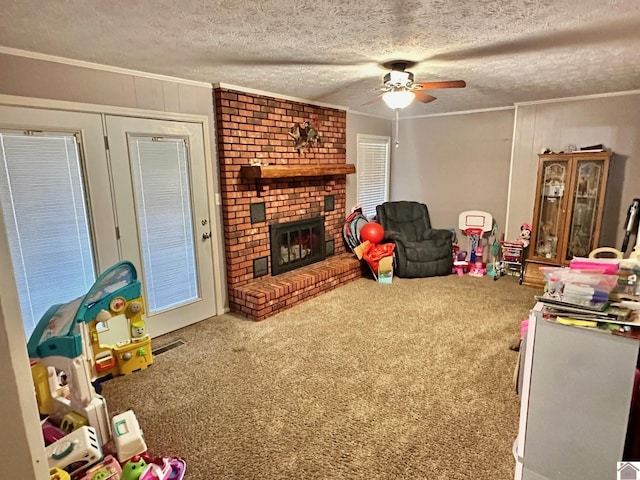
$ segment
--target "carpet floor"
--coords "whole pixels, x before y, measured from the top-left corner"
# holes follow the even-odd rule
[[[538,290],[519,285],[513,276],[494,279],[452,276],[420,279],[394,278],[392,285],[378,284],[369,278],[355,281],[258,323],[230,314],[215,317],[152,340],[154,349],[180,341],[185,343],[155,356],[149,369],[102,383],[110,415],[133,409],[142,427],[151,455],[177,455],[187,459],[187,479],[457,479],[506,480],[513,477],[512,446],[518,429],[519,403],[513,379],[518,354],[508,349],[519,337],[520,321],[527,316]]]

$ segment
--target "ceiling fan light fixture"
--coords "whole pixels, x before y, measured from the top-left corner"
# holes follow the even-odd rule
[[[382,99],[389,108],[396,109],[403,109],[410,105],[415,98],[414,92],[403,89],[394,89],[383,94]]]
[[[414,77],[411,72],[399,71],[394,70],[388,73],[384,77],[383,82],[386,86],[393,87],[405,87],[410,86],[413,82]]]

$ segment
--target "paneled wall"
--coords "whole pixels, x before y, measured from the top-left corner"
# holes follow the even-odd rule
[[[513,158],[513,169],[510,186],[509,221],[508,226],[509,232],[517,232],[521,221],[530,219],[533,211],[538,160],[538,154],[547,148],[556,151],[565,150],[570,143],[580,148],[600,143],[615,153],[611,164],[600,241],[601,246],[621,247],[627,210],[634,198],[640,198],[640,94],[617,95],[517,106]],[[634,234],[631,245],[636,240]]]

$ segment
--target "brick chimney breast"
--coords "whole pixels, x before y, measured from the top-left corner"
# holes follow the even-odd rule
[[[217,87],[214,91],[214,110],[217,134],[217,149],[220,175],[227,277],[230,308],[256,319],[275,312],[262,305],[259,312],[248,312],[245,299],[240,298],[239,289],[246,292],[250,283],[256,281],[254,268],[257,259],[259,273],[264,275],[264,258],[270,256],[269,229],[270,224],[311,218],[321,215],[325,216],[325,243],[334,256],[347,253],[342,238],[342,228],[346,211],[346,175],[280,178],[254,180],[240,177],[240,167],[257,163],[275,165],[321,165],[346,163],[346,111]],[[313,143],[304,152],[299,154],[289,133],[292,126],[307,121],[314,125],[322,139],[320,143]],[[271,306],[282,304],[290,306],[292,302],[277,300],[275,295]]]

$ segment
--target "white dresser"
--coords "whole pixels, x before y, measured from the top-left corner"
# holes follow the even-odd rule
[[[603,480],[616,478],[616,463],[622,459],[640,341],[597,330],[562,325],[542,319],[542,304],[538,303],[531,312],[527,336],[522,345],[519,381],[521,398],[519,433],[514,446],[516,461],[515,480]]]

